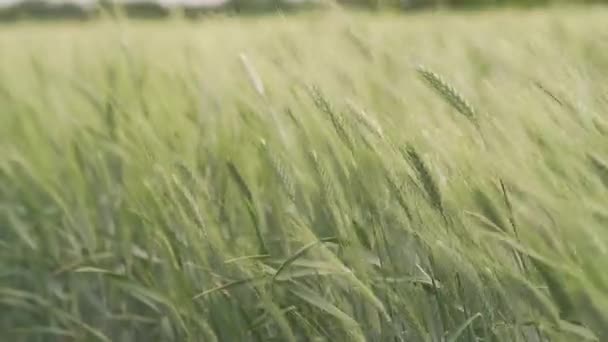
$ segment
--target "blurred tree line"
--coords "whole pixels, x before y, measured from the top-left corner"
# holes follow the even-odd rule
[[[229,0],[209,2],[205,0],[181,2],[177,0],[166,2],[159,0],[92,0],[85,2],[74,0],[21,0],[8,5],[2,5],[2,0],[0,0],[0,20],[11,21],[22,19],[76,19],[83,20],[98,17],[101,13],[116,14],[123,14],[130,17],[153,18],[167,17],[176,12],[182,13],[186,18],[195,18],[213,12],[223,12],[241,14],[266,13],[278,10],[285,11],[305,10],[335,4],[376,10],[381,9],[400,9],[407,10],[437,7],[450,8],[473,8],[493,6],[535,6],[561,3],[566,4],[581,4],[604,3],[608,4],[608,0]]]
[[[371,8],[400,8],[405,9],[431,7],[452,7],[457,8],[499,6],[506,6],[510,5],[517,6],[536,6],[562,3],[563,4],[589,4],[608,3],[608,0],[339,0],[338,3],[361,6]]]

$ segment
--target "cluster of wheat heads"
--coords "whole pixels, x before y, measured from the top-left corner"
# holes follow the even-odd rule
[[[506,29],[478,18],[472,21],[453,16],[443,18],[453,30],[429,29],[431,17],[405,24],[400,19],[359,16],[316,18],[317,22],[265,18],[242,22],[218,19],[199,31],[188,24],[154,28],[152,24],[132,23],[118,40],[111,26],[88,27],[76,34],[68,28],[10,28],[0,42],[0,50],[8,52],[0,62],[0,324],[3,338],[19,341],[273,341],[601,341],[608,338],[607,280],[605,274],[608,158],[606,104],[597,70],[608,63],[608,55],[594,48],[595,38],[587,34],[605,26],[592,16],[559,14],[554,31],[541,31],[546,45],[520,44],[519,25],[537,29],[544,17],[494,17],[512,32],[502,44],[493,39]],[[527,64],[546,62],[550,56],[566,78],[536,72]],[[411,50],[429,66],[416,68],[401,55]],[[507,57],[478,49],[483,43],[512,54]],[[583,53],[560,60],[561,45]],[[32,51],[6,48],[20,45],[20,39],[29,39]],[[585,70],[562,68],[586,61]],[[60,32],[58,41],[37,40]],[[394,51],[403,38],[412,44]],[[74,49],[54,49],[49,44],[65,45]],[[373,23],[358,29],[352,23]],[[442,50],[447,59],[434,58]]]

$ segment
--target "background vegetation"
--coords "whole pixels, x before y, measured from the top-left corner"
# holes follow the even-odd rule
[[[3,339],[15,341],[607,341],[608,337],[608,206],[608,84],[604,81],[608,62],[606,9],[568,11],[432,14],[405,16],[351,14],[336,10],[290,17],[213,19],[203,22],[109,22],[13,25],[0,28],[0,327]]]
[[[88,20],[96,18],[123,16],[138,18],[166,18],[174,16],[180,16],[191,19],[204,17],[210,14],[225,13],[233,15],[274,13],[279,12],[328,9],[338,6],[342,7],[384,11],[389,10],[406,10],[454,8],[459,9],[473,9],[497,7],[535,7],[551,5],[575,5],[608,3],[608,0],[309,0],[200,0],[196,1],[186,0],[31,0],[18,0],[5,3],[0,0],[0,21],[13,21],[33,19],[65,19]]]

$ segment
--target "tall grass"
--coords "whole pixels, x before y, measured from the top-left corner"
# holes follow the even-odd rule
[[[601,34],[608,29],[604,11],[552,12],[505,12],[482,15],[371,16],[338,12],[284,18],[214,19],[198,24],[176,21],[162,24],[138,22],[4,26],[0,30],[0,326],[3,340],[24,341],[600,341],[608,339],[608,233],[608,159],[606,82],[603,72],[608,61]]]

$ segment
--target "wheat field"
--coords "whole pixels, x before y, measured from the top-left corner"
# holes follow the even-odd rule
[[[608,25],[608,11],[600,6],[546,10],[372,15],[339,10],[246,18],[212,17],[197,21],[97,21],[86,23],[22,23],[0,27],[0,341],[608,341]]]

